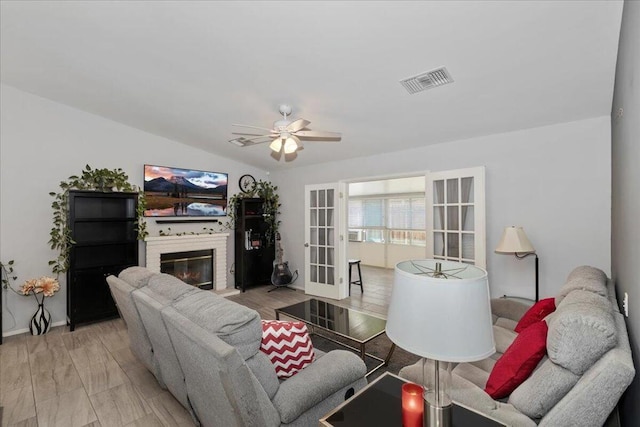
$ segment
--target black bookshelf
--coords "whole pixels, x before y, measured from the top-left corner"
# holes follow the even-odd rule
[[[269,227],[263,215],[263,206],[264,200],[260,198],[245,198],[238,200],[236,210],[235,249],[235,288],[244,291],[248,287],[271,283],[271,275],[273,268],[273,262],[275,258],[275,249],[274,242],[266,240]]]
[[[126,267],[138,265],[138,246],[136,220],[137,193],[78,191],[69,191],[69,212],[68,223],[72,238],[75,243],[71,246],[67,276],[67,321],[72,332],[76,325],[116,317],[118,312],[106,281],[106,276],[119,274]]]

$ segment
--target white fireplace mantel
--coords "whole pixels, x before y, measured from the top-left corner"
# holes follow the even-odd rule
[[[213,234],[183,235],[179,236],[168,236],[148,237],[145,239],[146,247],[146,266],[150,271],[160,273],[160,264],[161,254],[214,249],[215,265],[214,290],[222,290],[226,288],[227,254],[227,240],[230,233],[215,233]]]

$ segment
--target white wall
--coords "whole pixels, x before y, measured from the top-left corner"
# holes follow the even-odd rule
[[[272,173],[272,180],[279,186],[282,204],[282,235],[291,266],[304,276],[304,185],[331,182],[339,180],[417,172],[446,170],[486,165],[487,237],[487,264],[493,296],[506,294],[534,297],[534,259],[518,260],[511,256],[494,254],[493,250],[497,244],[504,226],[515,225],[523,226],[540,256],[540,293],[542,297],[553,295],[561,286],[570,270],[581,264],[595,265],[610,274],[610,212],[611,206],[610,117],[591,119],[434,145],[416,149],[363,158],[345,160],[309,167],[286,170]],[[340,143],[349,144],[347,137]]]
[[[238,178],[245,173],[250,173],[258,179],[267,179],[266,172],[183,144],[160,137],[20,91],[3,84],[0,89],[1,106],[0,113],[0,259],[4,262],[14,258],[20,284],[27,279],[51,274],[48,264],[56,255],[47,244],[52,223],[51,197],[48,193],[59,191],[59,182],[74,174],[79,174],[87,163],[96,168],[122,168],[129,176],[132,183],[140,186],[143,182],[143,167],[145,163],[216,171],[229,173],[229,195],[238,191]],[[5,335],[28,327],[28,320],[36,308],[33,298],[27,298],[6,291],[3,296],[6,301],[3,314],[3,327]],[[61,277],[61,291],[47,300],[46,307],[51,311],[54,322],[64,321],[66,317],[66,279]],[[198,231],[209,224],[170,225],[173,231]],[[233,264],[233,247],[231,235],[228,250],[228,268]],[[149,235],[158,235],[158,226],[152,221],[148,221]],[[7,306],[17,318],[15,327],[7,311]],[[144,259],[144,246],[140,244],[141,263]],[[227,272],[228,283],[232,283],[232,276]],[[222,144],[227,141],[211,142]]]
[[[638,166],[640,159],[640,72],[640,2],[626,1],[624,5],[614,93],[612,118],[612,275],[616,284],[618,300],[621,305],[625,291],[629,296],[629,315],[627,322],[632,352],[636,369],[636,377],[623,398],[621,415],[624,425],[635,425],[640,418],[640,359],[640,270],[638,262],[640,258],[640,170]],[[623,108],[623,116],[618,118],[618,111]]]

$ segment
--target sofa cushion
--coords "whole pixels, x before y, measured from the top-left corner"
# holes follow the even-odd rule
[[[587,291],[573,291],[562,302],[550,320],[547,342],[547,349],[549,357],[552,361],[578,375],[583,373],[606,352],[615,346],[617,341],[615,325],[608,299],[602,296],[592,294]]]
[[[583,290],[595,293],[602,296],[607,297],[606,276],[603,271],[593,267],[587,266],[581,266],[573,270],[569,275],[566,282],[560,290],[556,298],[556,306],[558,306],[562,299],[575,290]]]
[[[556,309],[554,298],[546,298],[548,299],[543,299],[535,303],[524,315],[518,322],[514,329],[515,332],[520,333],[529,326],[542,320]]]
[[[531,418],[536,419],[541,418],[563,398],[575,385],[581,377],[547,359],[541,363],[540,367],[533,372],[531,376],[518,387],[513,392],[510,396],[508,402],[520,411]]]
[[[139,288],[143,286],[146,286],[152,276],[156,275],[158,273],[154,273],[143,267],[133,266],[134,267],[129,267],[121,271],[118,277],[130,285],[135,288]]]
[[[147,287],[150,292],[148,294],[161,304],[166,305],[171,303],[190,292],[197,291],[204,292],[195,287],[187,284],[172,275],[162,273],[154,276],[149,280]]]
[[[236,348],[245,361],[259,351],[262,334],[261,320],[258,312],[219,296],[211,292],[200,292],[187,295],[174,303],[173,307],[191,321],[197,324],[209,332],[213,333],[226,343]]]
[[[505,353],[508,348],[512,345],[518,334],[512,330],[500,326],[494,325],[493,330],[496,352],[501,354]]]
[[[268,356],[272,363],[279,378],[287,378],[292,376],[312,363],[314,359],[314,349],[308,333],[307,326],[303,322],[273,321],[262,320],[262,338],[260,350]]]
[[[496,363],[490,375],[486,385],[485,390],[492,398],[497,399],[503,398],[507,396],[519,385],[529,377],[545,354],[546,350],[547,326],[546,321],[539,321],[522,331],[503,355]]]

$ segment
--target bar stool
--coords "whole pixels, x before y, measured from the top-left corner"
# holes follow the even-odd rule
[[[348,260],[349,266],[349,295],[351,295],[351,285],[353,284],[358,285],[361,287],[361,291],[363,294],[363,286],[362,279],[361,270],[360,266],[361,260],[357,259],[350,259]],[[358,275],[358,279],[356,280],[352,280],[352,266],[355,266],[353,265],[357,266]]]

